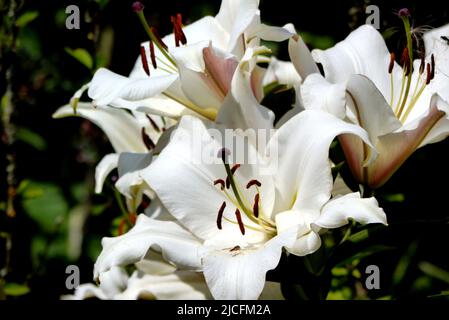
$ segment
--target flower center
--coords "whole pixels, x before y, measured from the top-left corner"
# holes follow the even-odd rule
[[[398,100],[394,110],[395,114],[400,121],[404,123],[426,87],[434,77],[435,73],[435,60],[433,54],[432,54],[430,63],[425,64],[424,52],[420,52],[421,57],[421,61],[418,78],[414,89],[412,93],[410,93],[413,70],[413,51],[412,34],[410,24],[410,13],[408,9],[404,8],[399,11],[398,15],[403,21],[405,32],[406,32],[407,44],[403,51],[400,61],[400,63],[403,68],[401,87]],[[390,59],[390,63],[388,67],[388,71],[390,75],[391,92],[390,93],[390,104],[393,109],[394,97],[394,77],[393,72],[395,60],[395,55],[391,52]]]
[[[276,235],[276,227],[274,222],[265,214],[261,205],[261,201],[260,188],[262,185],[258,180],[254,179],[248,181],[246,185],[246,189],[256,188],[256,192],[252,202],[249,201],[242,191],[243,190],[242,185],[239,184],[235,176],[236,171],[240,168],[240,164],[235,164],[231,167],[228,162],[229,150],[224,148],[219,151],[219,155],[223,162],[227,175],[226,179],[216,179],[213,184],[220,187],[220,189],[225,195],[228,200],[235,205],[236,209],[232,217],[225,216],[226,201],[224,201],[219,209],[217,217],[217,227],[220,231],[222,228],[222,220],[238,225],[240,231],[244,236],[246,228],[265,233],[271,236]],[[250,221],[254,224],[245,223],[242,218],[242,212]]]

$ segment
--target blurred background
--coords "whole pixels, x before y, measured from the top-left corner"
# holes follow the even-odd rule
[[[0,152],[0,299],[56,299],[70,291],[65,288],[66,266],[72,264],[79,266],[82,283],[92,281],[93,264],[101,249],[100,241],[103,236],[116,235],[118,226],[123,218],[113,189],[114,173],[100,195],[94,195],[94,169],[100,158],[113,150],[103,133],[93,124],[80,118],[52,119],[51,115],[60,106],[67,104],[75,91],[89,81],[97,68],[105,67],[124,75],[129,73],[139,53],[139,44],[147,39],[131,7],[132,1],[104,0],[67,1],[58,0],[36,1],[0,0],[0,97],[1,101]],[[324,297],[331,299],[446,299],[449,291],[449,209],[448,205],[449,189],[449,141],[419,149],[376,195],[387,214],[391,226],[370,231],[370,238],[340,247],[329,268],[330,286]],[[292,22],[311,48],[326,48],[343,39],[352,30],[365,22],[367,5],[374,4],[380,7],[381,29],[387,39],[390,50],[401,52],[405,42],[401,22],[394,13],[405,5],[411,9],[415,26],[437,27],[448,22],[448,5],[440,1],[298,1],[296,8],[287,0],[262,0],[260,8],[264,22],[275,25]],[[144,0],[146,18],[164,35],[171,32],[170,15],[182,13],[185,25],[207,14],[215,15],[220,5],[220,0],[177,0],[153,1]],[[366,266],[371,264],[379,266],[381,273],[380,290],[366,290],[363,279]],[[81,24],[79,31],[65,28],[66,7],[74,3],[80,8]],[[278,115],[289,107],[289,94],[265,102],[279,107]],[[288,60],[286,45],[272,46],[280,59]],[[332,245],[332,238],[342,235],[330,234],[326,241]],[[276,278],[276,271],[270,276]]]

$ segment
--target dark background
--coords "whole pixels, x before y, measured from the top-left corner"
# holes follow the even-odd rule
[[[10,1],[0,1],[1,21],[0,98],[7,90],[7,83],[11,85],[13,113],[11,120],[6,125],[16,133],[11,144],[3,133],[0,149],[0,268],[8,264],[7,272],[0,281],[0,298],[15,299],[57,299],[65,290],[65,267],[71,263],[80,266],[82,282],[91,282],[94,259],[99,254],[101,237],[115,234],[120,215],[110,181],[102,195],[93,195],[93,177],[95,166],[104,154],[113,151],[102,132],[92,124],[79,118],[55,120],[50,117],[58,107],[67,103],[75,90],[89,81],[96,67],[103,65],[120,74],[129,73],[139,53],[139,44],[147,38],[131,8],[132,1],[107,0],[77,1],[82,17],[80,30],[66,30],[65,25],[65,7],[75,2],[54,0],[40,1],[17,1],[16,19],[26,12],[37,12],[38,16],[24,27],[11,26],[7,11]],[[449,262],[447,258],[449,241],[448,209],[449,191],[449,140],[418,150],[376,195],[387,213],[390,226],[380,230],[359,247],[352,248],[353,252],[379,246],[367,258],[351,260],[345,267],[348,273],[335,271],[331,290],[333,299],[374,298],[396,299],[427,298],[449,289]],[[402,31],[401,22],[394,13],[402,7],[410,7],[415,26],[439,26],[448,22],[449,5],[438,1],[303,1],[262,0],[260,8],[264,22],[275,25],[293,22],[311,48],[326,48],[345,38],[350,31],[364,23],[366,4],[379,5],[382,23],[380,31],[390,35],[391,27]],[[221,1],[196,1],[166,0],[162,1],[144,1],[147,20],[163,34],[171,32],[170,15],[181,12],[186,24],[208,14],[214,15],[218,10]],[[370,264],[379,265],[381,272],[382,289],[368,292],[362,288],[364,267]],[[8,156],[14,156],[15,170],[13,176],[15,217],[6,215],[8,188],[6,170]],[[66,52],[65,48],[83,48],[99,61],[90,70]],[[397,32],[387,38],[390,50],[401,52],[405,42],[402,32]],[[279,57],[288,60],[285,44],[276,48]],[[74,239],[82,236],[81,248]],[[12,78],[7,82],[6,73],[11,70]],[[12,247],[6,250],[7,238]],[[3,121],[1,133],[6,129]]]

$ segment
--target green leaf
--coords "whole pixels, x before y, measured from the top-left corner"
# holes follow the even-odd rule
[[[46,140],[43,137],[36,133],[28,129],[23,127],[18,127],[16,133],[16,138],[21,141],[31,146],[40,151],[46,150],[47,146]]]
[[[9,296],[21,296],[26,294],[30,292],[30,290],[28,286],[23,284],[11,283],[6,283],[4,287],[4,292]]]
[[[61,222],[68,213],[68,205],[64,197],[61,189],[56,185],[49,183],[43,183],[32,181],[25,190],[23,196],[24,196],[23,205],[26,214],[32,219],[46,232],[52,233],[56,225]]]
[[[93,59],[89,52],[86,50],[82,48],[72,49],[67,47],[66,46],[65,51],[73,57],[90,70],[92,70],[93,66]]]
[[[16,21],[16,26],[19,27],[23,27],[25,26],[34,20],[39,16],[39,12],[35,11],[28,11],[20,15]]]
[[[389,250],[393,250],[394,248],[389,246],[381,245],[374,245],[369,247],[358,252],[350,257],[347,258],[343,260],[335,266],[340,267],[351,264],[355,261],[359,261],[367,257],[377,253]]]
[[[428,262],[423,261],[425,262],[420,262],[418,266],[421,271],[430,276],[437,279],[447,283],[448,285],[449,283],[449,272],[438,267]]]

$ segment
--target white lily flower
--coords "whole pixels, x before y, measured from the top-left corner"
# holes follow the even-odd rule
[[[95,277],[115,266],[121,266],[141,260],[150,248],[156,248],[162,252],[164,258],[181,268],[193,271],[203,271],[208,286],[215,299],[257,299],[264,288],[266,271],[276,268],[284,246],[291,253],[298,255],[307,255],[317,250],[321,244],[319,233],[322,228],[328,229],[343,226],[351,218],[362,223],[386,223],[386,217],[374,198],[362,199],[358,193],[350,194],[330,200],[333,184],[328,157],[330,143],[339,133],[355,134],[369,144],[368,137],[362,129],[320,111],[306,111],[291,119],[278,130],[262,150],[258,150],[238,134],[233,138],[248,150],[248,159],[257,160],[252,164],[231,165],[199,161],[198,154],[204,152],[209,155],[223,151],[223,143],[207,129],[221,130],[219,126],[205,124],[197,118],[187,116],[182,119],[171,141],[152,164],[143,173],[143,178],[154,189],[161,201],[176,221],[160,221],[140,215],[135,227],[121,237],[103,239],[103,250],[95,265]]]
[[[140,112],[134,112],[131,114],[125,110],[103,107],[93,108],[91,104],[79,102],[75,113],[71,105],[66,105],[58,109],[53,116],[55,118],[60,118],[72,116],[78,116],[86,119],[92,122],[102,129],[108,138],[115,152],[104,156],[96,168],[95,177],[95,193],[101,193],[105,179],[115,168],[119,169],[119,179],[116,185],[118,189],[127,199],[128,208],[131,212],[135,212],[144,192],[151,198],[153,198],[153,193],[139,176],[139,170],[149,165],[153,156],[150,151],[158,141],[164,130],[174,123],[171,119],[166,119],[156,116],[149,117]]]
[[[447,66],[449,59],[449,48],[440,36],[449,33],[449,25],[424,34],[425,52],[421,60],[414,60],[414,71],[408,75],[408,47],[404,52],[403,62],[406,68],[402,68],[394,60],[394,56],[390,54],[380,33],[371,26],[364,25],[351,33],[346,39],[328,50],[314,50],[312,54],[316,61],[322,64],[326,80],[318,73],[311,73],[304,82],[301,88],[302,101],[306,109],[321,109],[359,125],[365,129],[379,154],[378,158],[368,166],[364,166],[365,150],[359,139],[352,137],[341,137],[340,141],[344,150],[348,163],[356,179],[360,182],[372,188],[377,188],[384,184],[415,150],[425,145],[443,140],[449,135],[449,80]]]
[[[183,32],[187,38],[188,46],[175,47],[176,33],[166,36],[161,41],[169,47],[155,46],[148,42],[142,44],[143,52],[139,58],[129,78],[118,75],[105,69],[98,70],[91,82],[88,93],[95,105],[107,105],[169,116],[177,118],[185,114],[194,114],[210,120],[214,120],[231,87],[231,81],[240,61],[248,48],[254,48],[260,46],[260,39],[271,41],[283,41],[292,36],[290,24],[283,27],[273,27],[264,25],[260,21],[259,0],[224,0],[216,17],[207,16],[183,28]],[[251,86],[258,100],[262,98],[261,93],[263,73],[263,68],[254,68],[252,78]],[[146,52],[154,52],[154,64],[146,62]]]

